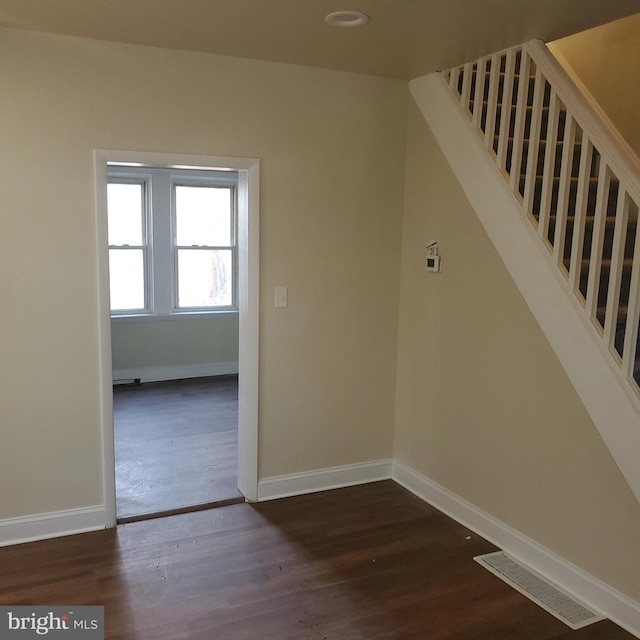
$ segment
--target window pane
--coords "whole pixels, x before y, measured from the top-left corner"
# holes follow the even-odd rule
[[[144,260],[143,251],[138,249],[125,250],[121,249],[110,249],[109,255],[110,289],[111,299],[111,310],[140,310],[145,308],[144,281]]]
[[[143,244],[143,209],[142,204],[143,184],[124,184],[110,183],[107,188],[108,204],[108,227],[109,245],[124,245],[139,246]]]
[[[229,246],[231,242],[231,196],[232,190],[228,188],[191,186],[176,186],[176,239],[177,245],[186,246]]]
[[[178,254],[178,304],[179,308],[196,307],[227,306],[232,305],[232,250],[201,250],[179,249]]]

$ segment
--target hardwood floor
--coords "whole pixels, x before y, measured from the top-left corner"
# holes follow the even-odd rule
[[[492,546],[390,481],[252,505],[242,504],[123,525],[113,529],[0,549],[0,604],[105,605],[106,637],[113,640],[529,640],[630,640],[632,636],[607,620],[574,632],[478,565],[471,557],[494,550]]]
[[[231,499],[242,499],[237,487],[237,376],[222,376],[114,387],[114,407],[117,513],[119,520],[147,514],[169,512],[189,507]]]

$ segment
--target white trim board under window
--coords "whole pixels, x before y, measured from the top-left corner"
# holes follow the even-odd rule
[[[238,175],[237,171],[222,171],[129,166],[108,164],[108,196],[109,244],[112,317],[161,315],[168,316],[237,310],[237,273],[238,269],[237,238],[237,195]]]

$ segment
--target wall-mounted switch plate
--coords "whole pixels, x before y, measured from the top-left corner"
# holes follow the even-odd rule
[[[284,286],[275,287],[275,308],[284,308],[288,307],[288,287]]]

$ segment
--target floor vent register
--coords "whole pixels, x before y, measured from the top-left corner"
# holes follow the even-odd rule
[[[570,627],[575,630],[605,619],[603,616],[591,610],[572,596],[530,569],[509,557],[501,551],[474,557],[475,561]]]

